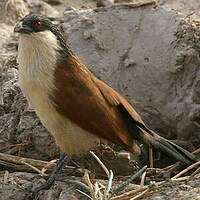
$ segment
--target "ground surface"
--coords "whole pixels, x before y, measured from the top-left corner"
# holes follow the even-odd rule
[[[31,161],[21,162],[20,157],[33,158],[39,160],[52,160],[58,157],[59,151],[53,139],[42,125],[34,112],[29,110],[26,100],[23,96],[17,82],[18,73],[16,59],[17,35],[13,35],[13,27],[17,19],[31,11],[37,11],[63,22],[63,26],[66,32],[68,42],[71,47],[100,79],[104,80],[126,97],[143,117],[146,123],[160,134],[174,141],[191,151],[198,149],[200,139],[199,132],[200,114],[199,71],[200,61],[199,57],[200,47],[200,26],[199,9],[200,5],[199,1],[171,0],[160,0],[157,5],[153,3],[145,6],[137,6],[117,5],[105,8],[96,8],[96,0],[45,0],[29,0],[25,2],[21,0],[1,0],[0,5],[0,112],[0,154],[0,176],[0,200],[15,199],[19,200],[26,199],[25,195],[32,184],[36,185],[45,180],[34,174],[35,170],[26,165]],[[159,183],[150,187],[149,191],[145,192],[143,199],[200,199],[200,179],[198,174],[190,179],[186,176],[185,181],[175,180],[168,180],[161,184],[160,181],[166,180],[166,170],[159,175],[155,173],[148,174],[144,184],[149,185],[150,180],[155,180]],[[96,150],[100,158],[108,168],[113,170],[117,181],[126,179],[126,176],[133,174],[139,169],[136,163],[116,154],[106,147]],[[55,186],[50,190],[40,193],[38,199],[60,200],[65,199],[86,199],[74,190],[79,186],[73,182],[67,182],[57,181]],[[82,181],[83,172],[80,168],[86,166],[93,171],[92,177],[101,178],[106,178],[104,173],[91,155],[74,159],[80,170],[65,169],[64,180],[73,179],[74,174],[76,180]],[[37,160],[36,164],[30,163],[39,169],[46,168],[44,164],[40,166]],[[166,164],[163,160],[169,162],[172,158],[158,159],[158,163]],[[8,154],[19,156],[10,160]],[[177,169],[173,171],[172,176],[182,170]],[[185,175],[191,175],[196,167]],[[138,184],[140,180],[133,182]],[[121,196],[123,200],[128,199]]]

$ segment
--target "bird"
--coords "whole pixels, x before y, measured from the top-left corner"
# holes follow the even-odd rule
[[[24,95],[32,106],[42,123],[54,137],[57,144],[63,152],[69,155],[81,155],[96,146],[101,141],[108,141],[119,145],[126,150],[137,155],[141,154],[140,144],[144,144],[164,152],[185,164],[188,165],[197,161],[196,157],[188,151],[179,146],[171,141],[160,136],[154,131],[146,126],[141,117],[127,100],[115,90],[107,84],[95,76],[70,48],[62,32],[57,25],[44,15],[36,14],[29,14],[17,22],[14,28],[14,32],[19,33],[18,53],[17,60],[19,67],[19,84]]]

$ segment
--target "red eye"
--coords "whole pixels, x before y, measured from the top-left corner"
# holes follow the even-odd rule
[[[41,22],[39,21],[35,21],[34,24],[35,27],[39,28],[41,26]]]

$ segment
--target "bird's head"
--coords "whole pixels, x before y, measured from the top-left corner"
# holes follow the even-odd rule
[[[55,29],[55,26],[50,19],[45,16],[37,14],[29,14],[23,18],[15,25],[14,32],[17,32],[23,34],[30,34],[39,32],[50,31],[53,33],[52,30]]]
[[[59,25],[55,24],[47,17],[43,15],[37,14],[29,14],[16,23],[15,27],[14,28],[14,32],[21,34],[19,35],[21,36],[29,39],[33,39],[33,38],[42,42],[43,41],[47,44],[51,44],[52,42],[51,40],[57,41],[55,42],[59,44],[61,50],[69,53],[70,51],[68,46],[67,46],[65,38],[63,34],[63,30],[61,29]]]

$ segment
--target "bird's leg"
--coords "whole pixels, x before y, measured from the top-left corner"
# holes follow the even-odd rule
[[[47,179],[45,183],[40,186],[36,188],[32,189],[31,195],[32,197],[36,197],[38,195],[39,191],[44,190],[48,190],[54,183],[57,176],[61,171],[64,166],[65,160],[68,163],[71,159],[71,158],[67,156],[63,153],[61,153],[60,156],[59,160],[57,162],[56,166],[50,175]]]
[[[65,161],[67,160],[67,163],[72,159],[70,158],[69,157],[64,154],[66,153],[61,153],[60,156],[59,160],[57,162],[56,166],[53,171],[48,178],[45,184],[46,185],[45,188],[42,189],[49,189],[51,187],[55,180],[57,176],[61,171],[64,166]]]

